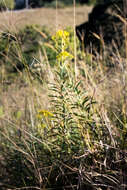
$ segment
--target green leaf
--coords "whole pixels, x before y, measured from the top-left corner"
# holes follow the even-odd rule
[[[3,106],[0,106],[0,117],[2,117],[4,115]]]
[[[16,119],[20,119],[22,115],[22,112],[21,111],[17,111],[16,115]]]

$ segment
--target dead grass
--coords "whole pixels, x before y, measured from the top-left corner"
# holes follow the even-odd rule
[[[23,115],[24,118],[27,110],[29,110],[29,114],[36,114],[36,111],[40,109],[42,107],[46,109],[48,109],[49,104],[48,99],[48,89],[45,84],[42,85],[38,83],[32,79],[32,82],[29,81],[27,74],[22,74],[25,75],[25,80],[24,78],[23,80],[24,76],[15,77],[17,78],[10,84],[9,85],[5,84],[1,84],[0,87],[0,91],[1,95],[0,100],[0,106],[2,106],[4,111],[4,118],[6,118],[8,120],[12,120],[13,117],[14,119],[14,114],[18,112],[19,110]]]
[[[73,26],[74,22],[73,10],[73,6],[68,8],[62,9],[58,9],[57,12],[57,21],[56,18],[56,11],[55,9],[47,8],[42,8],[26,10],[9,12],[8,11],[0,13],[0,30],[2,31],[6,30],[13,31],[11,30],[16,31],[23,28],[25,25],[30,24],[38,24],[43,26],[44,25],[48,27],[51,31],[55,31],[56,27],[56,23],[59,28],[64,28],[68,26]],[[12,85],[10,82],[10,85],[5,84],[1,84],[0,88],[1,94],[0,102],[1,104],[4,108],[5,113],[7,113],[6,118],[11,117],[12,113],[18,110],[22,110],[24,112],[26,101],[27,99],[30,105],[30,100],[32,103],[34,99],[35,100],[37,104],[41,106],[43,105],[44,108],[47,108],[48,103],[47,96],[46,88],[41,90],[41,86],[39,87],[35,85],[31,86],[26,81],[26,85],[25,86],[23,81],[23,87],[21,81],[22,79],[19,77],[18,81],[16,76],[16,82],[15,80]],[[77,7],[76,10],[76,23],[77,25],[87,20],[88,18],[88,13],[91,11],[92,7],[88,6],[83,6],[81,7]],[[30,99],[31,96],[31,101]],[[38,97],[37,99],[35,98]]]
[[[59,9],[58,9],[56,14],[56,10],[51,8],[42,8],[26,10],[16,11],[8,11],[0,13],[0,28],[2,31],[8,29],[9,31],[11,30],[15,30],[20,29],[26,25],[29,24],[35,24],[48,26],[48,28],[54,31],[56,28],[56,24],[58,27],[59,28],[64,28],[68,26],[73,26],[74,22],[74,18],[73,7],[67,7],[69,8]],[[92,9],[92,7],[88,6],[82,6],[80,7],[76,7],[76,25],[81,24],[79,23],[85,22],[88,18],[88,14]]]

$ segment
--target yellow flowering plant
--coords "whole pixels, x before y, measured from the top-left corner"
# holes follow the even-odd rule
[[[51,111],[45,110],[39,110],[37,116],[37,118],[39,122],[38,126],[37,126],[39,134],[42,135],[44,135],[46,138],[47,132],[48,134],[48,129],[51,128],[51,123],[52,119],[51,118],[53,117],[53,113],[49,112]]]
[[[55,79],[53,83],[50,83],[50,88],[51,92],[49,96],[51,104],[51,108],[54,114],[46,110],[40,110],[38,114],[40,118],[39,121],[38,130],[41,135],[46,142],[49,140],[52,145],[50,146],[55,147],[52,150],[52,155],[53,153],[58,160],[61,156],[61,152],[69,155],[77,153],[80,150],[83,154],[84,147],[90,151],[90,152],[94,151],[95,146],[94,142],[99,138],[100,133],[94,133],[93,128],[98,132],[98,126],[95,124],[93,106],[94,102],[93,98],[89,97],[82,86],[82,82],[77,80],[73,71],[73,62],[68,60],[73,58],[73,55],[69,52],[72,52],[70,46],[72,47],[70,43],[73,39],[71,39],[67,31],[59,30],[51,39],[55,42],[54,48],[55,47],[57,54],[56,58],[57,64],[55,75]],[[56,155],[56,146],[57,148],[57,153]]]
[[[66,51],[64,51],[60,52],[57,56],[58,57],[56,57],[59,62],[62,60],[62,62],[66,61],[66,59],[72,59],[73,57],[71,54]]]
[[[40,110],[38,113],[38,117],[53,117],[53,114],[47,110]]]
[[[62,30],[58,30],[55,35],[52,36],[52,40],[55,42],[55,46],[57,50],[61,50],[60,49],[63,51],[68,47],[69,43],[69,32]]]
[[[56,58],[58,62],[63,64],[66,60],[74,58],[73,57],[73,55],[68,52],[68,51],[70,44],[70,36],[69,32],[68,32],[64,30],[58,30],[54,36],[52,36],[52,40],[55,42],[55,46],[57,53],[57,54]]]

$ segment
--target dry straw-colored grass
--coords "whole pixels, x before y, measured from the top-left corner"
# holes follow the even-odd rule
[[[15,11],[8,11],[0,13],[0,29],[2,30],[9,29],[9,31],[11,30],[15,30],[20,29],[26,25],[31,24],[45,25],[46,26],[50,28],[51,30],[55,31],[56,25],[56,18],[57,20],[57,23],[59,28],[64,28],[68,26],[73,26],[74,17],[73,14],[73,7],[68,7],[70,8],[58,9],[57,12],[57,18],[56,17],[56,10],[51,8],[40,8],[27,10]],[[90,6],[84,6],[80,7],[76,7],[76,23],[77,25],[87,20],[88,18],[88,13],[91,11],[92,7]]]
[[[104,144],[100,141],[96,142],[90,142],[90,135],[89,131],[84,135],[88,140],[89,147],[93,143],[93,148],[87,150],[87,154],[83,155],[73,155],[72,162],[73,162],[76,157],[76,163],[78,163],[78,159],[85,158],[90,155],[90,158],[93,158],[93,169],[96,165],[98,173],[86,172],[87,165],[84,167],[82,160],[80,165],[73,166],[74,163],[68,163],[66,164],[66,155],[61,162],[61,159],[58,176],[56,176],[56,182],[59,175],[67,176],[65,170],[69,169],[68,173],[73,172],[77,172],[81,181],[87,179],[92,185],[92,175],[101,176],[101,171],[103,174],[103,167],[109,171],[108,163],[112,164],[111,161],[107,159],[112,150],[117,152],[113,155],[117,161],[117,158],[120,159],[120,155],[118,155],[119,147],[117,144],[117,139],[115,142],[115,137],[119,135],[119,129],[117,129],[116,124],[118,120],[122,123],[121,119],[118,114],[121,112],[125,117],[126,113],[126,103],[125,99],[126,87],[126,64],[123,69],[123,62],[126,63],[126,59],[119,58],[119,64],[116,63],[113,68],[108,69],[103,63],[105,62],[101,56],[96,57],[94,55],[82,53],[82,58],[78,59],[75,53],[76,71],[76,82],[82,81],[81,87],[86,93],[87,97],[92,97],[91,100],[96,100],[97,104],[93,109],[95,112],[95,121],[100,124],[101,127],[104,127],[104,132],[108,132],[107,138],[110,144]],[[38,161],[35,145],[32,141],[37,140],[38,146],[46,144],[45,137],[41,138],[43,142],[40,141],[36,136],[32,136],[32,132],[36,131],[36,114],[39,109],[47,110],[50,109],[50,103],[48,97],[48,86],[47,82],[55,83],[56,75],[52,68],[49,65],[47,59],[47,65],[44,69],[47,74],[42,78],[43,84],[37,82],[29,72],[28,68],[21,74],[16,79],[11,85],[5,85],[4,80],[1,84],[0,89],[1,94],[0,101],[0,105],[3,109],[4,115],[1,114],[0,122],[1,134],[13,144],[13,149],[16,149],[16,151],[21,152],[28,162],[28,167],[34,168],[33,172],[37,181],[38,186],[37,189],[45,189],[45,183],[47,186],[53,166],[54,163],[46,168],[41,165]],[[6,28],[16,30],[25,25],[32,23],[46,25],[52,28],[56,29],[56,10],[43,8],[33,10],[17,12],[11,12],[1,13],[0,26],[3,31]],[[74,8],[58,9],[57,12],[57,27],[62,28],[69,25],[73,27],[83,21],[87,20],[88,14],[92,7],[77,7],[74,15]],[[22,134],[21,136],[17,133],[16,141],[21,140],[25,148],[20,148],[20,142],[16,144],[13,135],[13,130],[8,131],[8,126],[13,128]],[[107,146],[108,148],[104,150],[107,151],[104,158],[99,158],[100,160],[96,160],[100,153],[97,147],[102,150]],[[120,179],[104,174],[110,182],[116,182]],[[68,96],[70,91],[65,95],[73,102],[72,100],[76,101],[78,95],[72,98]],[[41,171],[43,175],[43,169],[47,176],[43,183],[43,178],[41,175]],[[74,189],[70,181],[69,183],[69,188]],[[114,114],[116,119],[113,121],[111,116]],[[55,147],[59,154],[59,145]],[[81,74],[81,70],[85,73],[85,77]],[[23,112],[20,117],[18,111]],[[61,80],[57,85],[62,85]],[[73,119],[78,120],[76,115]],[[80,123],[80,118],[79,121],[79,126],[83,127]],[[62,126],[63,121],[58,125]],[[40,151],[40,155],[45,156]],[[81,108],[78,113],[82,112]],[[60,97],[65,93],[63,89],[63,93]],[[68,106],[71,102],[67,102]],[[13,139],[11,139],[11,131]],[[75,21],[73,20],[75,15]],[[83,124],[87,126],[87,123]],[[53,138],[55,138],[56,132]],[[91,170],[92,167],[88,168]]]

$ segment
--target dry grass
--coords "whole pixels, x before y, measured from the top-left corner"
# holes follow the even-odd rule
[[[6,30],[7,28],[10,32],[10,30],[15,30],[20,29],[26,25],[29,24],[35,24],[48,26],[51,30],[54,30],[56,27],[56,22],[59,28],[64,28],[68,26],[73,26],[74,21],[73,14],[73,7],[68,7],[70,8],[58,9],[57,12],[57,19],[56,16],[56,10],[51,8],[42,8],[26,10],[9,12],[8,11],[6,12],[0,13],[0,29],[2,30]],[[77,25],[81,23],[86,21],[88,18],[88,13],[91,11],[92,7],[88,6],[83,6],[81,7],[76,7],[76,23]]]
[[[28,74],[23,74],[22,76],[18,76],[12,83],[8,85],[6,84],[1,84],[0,87],[0,91],[1,95],[0,100],[0,106],[2,106],[4,110],[4,118],[6,118],[8,120],[12,120],[12,118],[16,116],[13,115],[19,111],[23,114],[23,117],[25,117],[26,111],[30,113],[31,114],[32,113],[36,114],[37,110],[41,109],[43,107],[44,109],[48,109],[49,104],[48,99],[48,94],[47,89],[48,91],[46,84],[40,85],[36,80],[35,82],[33,78],[31,82],[30,81],[27,75]],[[24,77],[25,75],[25,79],[23,79]],[[31,109],[32,111],[32,112],[30,111]]]
[[[120,188],[122,185],[118,183],[119,174],[113,178],[108,175],[110,166],[108,166],[112,163],[112,159],[108,159],[113,155],[112,150],[119,151],[120,149],[117,139],[115,135],[120,137],[119,132],[120,130],[116,128],[120,122],[114,122],[110,114],[114,112],[120,121],[122,119],[116,114],[122,113],[120,114],[126,117],[126,103],[124,99],[126,91],[126,67],[120,70],[117,65],[109,70],[103,65],[103,61],[100,57],[96,58],[92,54],[85,55],[80,53],[80,60],[77,56],[77,74],[76,83],[81,80],[82,82],[83,98],[85,89],[86,91],[85,95],[92,98],[90,99],[91,103],[93,99],[97,101],[97,105],[90,106],[95,113],[93,116],[97,124],[97,126],[102,133],[102,137],[107,138],[107,143],[105,139],[96,142],[96,140],[90,142],[89,138],[93,139],[94,135],[84,133],[84,137],[88,145],[88,155],[93,156],[93,168],[95,167],[95,170],[90,167],[91,173],[85,171],[87,167],[81,162],[80,167],[78,165],[73,168],[73,163],[64,166],[64,161],[59,163],[65,167],[60,166],[60,169],[64,174],[63,169],[72,169],[68,172],[78,172],[81,182],[82,184],[82,179],[85,180],[85,175],[87,175],[90,180],[91,185],[94,178],[94,171],[96,171],[96,165],[99,170],[99,175],[103,177],[103,167],[105,167],[105,171],[108,172],[105,176],[112,183],[114,178],[114,184],[118,184]],[[39,131],[39,126],[36,118],[37,112],[40,109],[48,110],[51,106],[48,99],[48,93],[47,80],[52,83],[58,81],[58,90],[60,85],[60,90],[63,83],[60,81],[54,80],[56,75],[50,66],[47,64],[44,69],[46,74],[43,85],[34,80],[33,75],[29,75],[28,70],[17,77],[13,82],[8,85],[4,84],[4,79],[0,86],[0,91],[1,95],[0,100],[0,108],[3,108],[4,114],[1,113],[1,120],[0,122],[1,134],[11,142],[16,150],[23,154],[27,161],[31,161],[32,165],[31,168],[35,167],[33,173],[37,178],[38,189],[45,189],[45,185],[50,177],[51,171],[47,174],[46,183],[42,179],[41,172],[42,168],[46,173],[48,169],[43,167],[39,163],[36,156],[36,148],[33,153],[30,148],[33,140],[37,140],[36,135],[34,139],[31,134],[30,130],[38,127]],[[17,30],[28,24],[33,24],[46,25],[54,31],[57,25],[61,28],[74,25],[74,15],[73,8],[59,9],[57,13],[57,21],[56,18],[56,9],[49,9],[43,8],[41,9],[36,9],[27,11],[13,12],[7,12],[1,13],[0,24],[1,30],[9,29],[10,30]],[[86,127],[87,120],[82,120],[85,124],[80,123],[80,119],[78,120],[76,115],[69,110],[70,103],[72,100],[72,105],[80,105],[82,94],[80,95],[75,86],[74,90],[78,93],[72,98],[70,87],[64,93],[65,89],[58,94],[57,101],[65,94],[65,98],[69,102],[60,104],[65,115],[65,105],[73,116],[79,127]],[[88,19],[88,13],[91,9],[91,7],[82,6],[84,7],[77,7],[76,12],[76,25]],[[16,127],[17,140],[23,142],[26,152],[20,148],[20,144],[16,145],[16,140],[11,139],[11,134],[9,138],[8,129]],[[100,153],[98,147],[104,149],[106,152],[105,159],[99,158]],[[87,119],[86,112],[79,107],[78,114],[83,113]],[[123,119],[121,122],[123,126],[123,131],[125,130],[127,121]],[[93,128],[95,124],[91,118],[88,120]],[[116,154],[114,161],[118,161],[122,158]],[[68,68],[68,72],[72,75],[74,69],[72,68],[72,70]],[[78,156],[72,159],[80,159],[80,151]],[[18,116],[18,110],[22,113],[21,117]],[[120,140],[124,142],[124,133]],[[43,135],[42,144],[46,142]],[[94,155],[97,155],[97,161],[94,159]],[[39,147],[41,141],[37,141],[37,142]],[[60,121],[58,126],[63,126]],[[46,122],[47,126],[52,123]],[[62,118],[65,123],[65,116]],[[119,61],[119,65],[124,63]],[[58,103],[64,101],[60,99]],[[63,138],[65,133],[61,133]],[[55,166],[52,164],[51,169]],[[10,134],[14,131],[10,130]],[[92,172],[93,178],[90,176]],[[121,184],[122,179],[119,179]],[[66,161],[65,152],[64,157]],[[73,67],[73,62],[71,62],[72,66]],[[55,125],[51,124],[54,128]],[[17,133],[20,132],[21,136]],[[37,162],[37,169],[36,166],[36,160]],[[110,187],[106,186],[109,190]],[[73,104],[75,102],[79,104]],[[88,110],[89,118],[90,114]],[[123,180],[123,183],[127,180]],[[40,154],[42,157],[41,151]],[[61,80],[63,80],[61,76]]]
[[[19,11],[9,12],[8,11],[0,13],[0,28],[2,31],[6,30],[13,31],[11,30],[16,31],[23,28],[25,25],[30,24],[46,25],[52,31],[54,31],[56,27],[56,21],[57,23],[59,28],[63,28],[68,26],[72,26],[72,28],[74,23],[73,12],[73,7],[67,7],[69,8],[59,9],[57,11],[57,22],[56,19],[56,10],[51,8],[42,8],[26,10]],[[28,84],[24,85],[24,83],[22,87],[21,81],[22,76],[18,78],[20,79],[15,81],[5,89],[6,84],[1,84],[0,89],[1,93],[0,102],[2,102],[2,105],[4,108],[5,113],[7,113],[6,117],[11,116],[11,113],[17,110],[21,110],[24,111],[25,101],[31,97],[31,101],[32,103],[32,98],[39,97],[37,101],[41,101],[37,103],[43,105],[43,107],[46,108],[48,104],[47,103],[47,95],[46,91],[35,85],[32,86]],[[91,11],[92,7],[88,6],[83,6],[81,7],[76,7],[76,24],[80,24],[88,19],[88,13]],[[9,82],[10,83],[8,80],[7,83]]]

